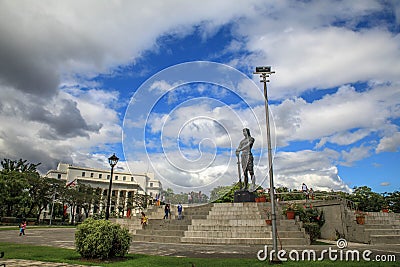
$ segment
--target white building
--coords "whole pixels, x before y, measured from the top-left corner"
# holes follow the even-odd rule
[[[128,199],[134,194],[148,195],[154,198],[156,195],[160,195],[162,188],[161,181],[154,179],[154,173],[133,174],[128,172],[121,172],[114,169],[112,187],[112,196],[118,196],[116,205],[112,203],[111,207],[111,211],[120,206],[122,199]],[[110,175],[111,175],[110,170],[106,170],[82,167],[73,166],[69,164],[59,163],[56,170],[49,170],[46,175],[46,177],[64,180],[66,184],[72,183],[89,185],[94,188],[101,188],[101,193],[104,199],[107,197],[108,192]],[[127,200],[124,203],[124,215],[131,213],[127,209]],[[104,205],[100,203],[99,206],[100,211],[105,210]],[[91,212],[97,212],[99,211],[93,210]]]

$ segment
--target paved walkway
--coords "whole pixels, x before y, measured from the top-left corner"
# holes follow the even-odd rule
[[[4,260],[5,259],[0,259],[0,267],[2,265],[1,264],[5,264],[6,267],[87,267],[87,265],[78,265],[62,263],[46,262],[27,260],[14,259],[10,259]]]
[[[131,253],[153,255],[167,256],[219,258],[256,258],[258,251],[263,250],[265,246],[231,245],[211,245],[189,244],[172,244],[154,243],[132,242],[129,251]],[[18,236],[18,230],[0,231],[0,242],[7,242],[24,244],[39,245],[74,249],[74,238],[75,228],[27,228],[25,236]],[[374,251],[372,255],[395,255],[397,261],[400,261],[400,244],[396,245],[371,245],[355,243],[349,243],[347,249],[363,251],[368,250]],[[78,265],[73,265],[49,263],[45,264],[39,262],[35,262],[18,260],[8,260],[0,259],[0,264],[5,262],[7,267],[20,266],[80,266]],[[336,242],[332,241],[325,241],[331,243],[328,245],[318,245],[299,247],[283,247],[288,252],[293,249],[300,250],[314,250],[320,252],[325,249],[337,249]],[[267,249],[272,250],[271,245]]]

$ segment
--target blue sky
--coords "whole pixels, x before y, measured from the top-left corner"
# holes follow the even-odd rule
[[[256,140],[254,150],[257,182],[268,188],[264,101],[259,77],[252,74],[256,66],[271,66],[276,73],[271,75],[268,90],[271,114],[274,154],[275,185],[298,189],[303,181],[315,189],[348,191],[355,186],[367,185],[377,192],[391,192],[399,189],[400,105],[400,6],[398,1],[202,1],[198,3],[178,1],[116,1],[1,1],[0,6],[0,92],[0,157],[40,162],[43,173],[63,162],[81,166],[108,168],[107,158],[115,152],[121,159],[117,167],[134,172],[154,172],[164,185],[178,192],[199,191],[207,192],[218,185],[229,185],[238,179],[234,152],[242,137],[242,128],[248,127]]]

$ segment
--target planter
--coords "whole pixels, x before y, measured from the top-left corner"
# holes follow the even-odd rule
[[[365,223],[365,217],[363,216],[360,216],[356,217],[356,220],[357,224],[364,225]]]
[[[295,211],[287,211],[286,213],[287,219],[292,220],[296,219],[295,218]]]
[[[267,225],[272,225],[272,220],[270,219],[266,219],[265,221]]]
[[[255,202],[266,202],[266,197],[264,196],[259,197],[255,198]]]
[[[384,208],[383,207],[382,212],[387,213],[390,211],[386,208]]]
[[[259,202],[266,202],[266,197],[265,196],[261,196],[260,198],[259,196]]]

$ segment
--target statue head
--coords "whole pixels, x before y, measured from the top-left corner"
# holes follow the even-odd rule
[[[244,136],[246,137],[251,136],[250,134],[250,130],[248,128],[244,128],[243,131]]]

